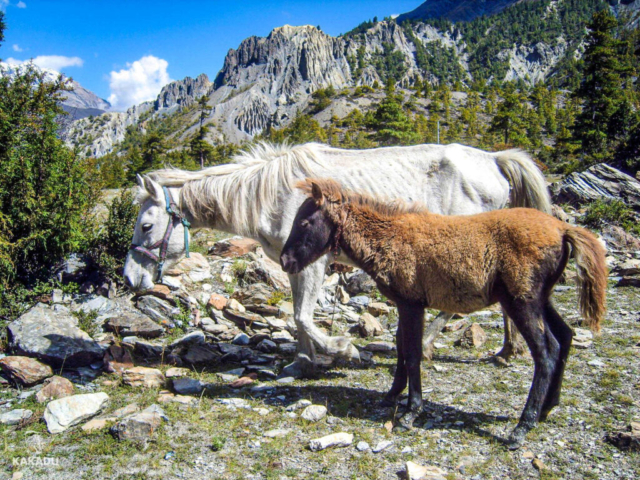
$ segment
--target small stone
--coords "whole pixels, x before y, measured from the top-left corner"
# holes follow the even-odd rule
[[[241,303],[234,299],[230,299],[227,304],[226,309],[224,309],[234,310],[241,313],[245,313],[246,309]]]
[[[28,420],[32,416],[33,412],[27,409],[16,409],[0,415],[0,424],[7,425],[17,425],[24,421]]]
[[[309,446],[312,451],[319,451],[323,450],[327,448],[338,447],[346,447],[352,444],[353,440],[353,434],[343,432],[332,434],[320,438],[311,440]]]
[[[278,345],[278,351],[284,355],[291,355],[296,353],[297,347],[297,343],[292,342],[288,342],[286,343],[282,343]]]
[[[391,421],[386,421],[383,426],[384,428],[387,432],[391,433],[393,429],[393,422]]]
[[[389,313],[391,309],[387,304],[380,302],[373,302],[368,305],[367,309],[368,313],[374,316],[374,317],[378,317]]]
[[[246,238],[233,238],[224,240],[216,242],[209,252],[210,254],[228,258],[242,256],[254,251],[258,248],[259,243],[254,240]]]
[[[405,463],[405,468],[406,476],[407,480],[445,480],[446,473],[441,469],[437,467],[433,466],[423,466],[410,461]]]
[[[311,405],[306,407],[302,413],[301,418],[314,423],[319,421],[324,418],[327,414],[327,408],[322,405]]]
[[[200,323],[200,327],[206,332],[215,335],[219,335],[225,333],[230,329],[227,325],[215,323],[215,321],[208,317],[206,317],[201,319]]]
[[[378,453],[383,451],[387,449],[393,445],[393,441],[381,441],[371,450],[375,453]]]
[[[244,333],[238,333],[233,339],[231,344],[244,346],[249,345],[250,341],[250,337],[246,334]]]
[[[32,386],[53,375],[51,367],[42,363],[35,359],[22,356],[6,356],[0,360],[0,369],[14,382],[27,387]]]
[[[230,408],[237,408],[250,409],[250,405],[246,399],[240,398],[220,398],[216,400],[216,401]]]
[[[285,410],[289,412],[295,411],[309,406],[312,405],[312,402],[306,399],[300,399],[294,403],[288,406],[287,406]]]
[[[246,386],[250,385],[255,382],[256,379],[257,381],[257,374],[255,373],[250,373],[248,376],[242,377],[235,380],[228,385],[232,388],[242,388]]]
[[[263,436],[269,438],[276,438],[283,437],[289,434],[292,431],[289,429],[273,429],[263,433]]]
[[[201,381],[196,379],[185,377],[175,378],[172,383],[173,383],[173,389],[178,393],[184,395],[198,395],[204,390],[205,386]]]
[[[65,378],[60,376],[54,376],[46,380],[42,389],[36,393],[36,398],[39,403],[44,403],[48,401],[66,397],[74,394],[74,384]]]
[[[448,347],[446,346],[448,345],[437,342],[435,342],[432,344],[435,349],[443,349]]]
[[[191,372],[192,371],[186,368],[176,367],[170,367],[165,373],[165,377],[168,378],[178,378],[188,376]]]
[[[453,332],[458,331],[467,326],[469,322],[465,319],[460,319],[446,325],[443,329],[444,332]]]
[[[294,383],[295,381],[295,377],[290,376],[288,377],[281,377],[276,380],[278,383],[285,384]]]
[[[523,458],[531,460],[535,458],[535,456],[533,452],[529,451],[524,451],[522,457],[523,455]]]
[[[128,385],[133,387],[154,388],[160,388],[165,386],[166,381],[164,376],[160,370],[146,367],[133,367],[123,371],[123,382]]]
[[[279,344],[286,343],[290,343],[294,341],[294,339],[290,333],[286,330],[281,330],[283,331],[278,331],[273,333],[272,335],[272,339],[275,343]]]
[[[407,446],[401,450],[402,455],[403,454],[409,454],[413,452],[413,449],[411,447]]]
[[[474,323],[466,328],[462,335],[460,339],[455,342],[455,345],[467,348],[479,348],[485,343],[487,338],[486,334],[480,325],[476,323]]]
[[[104,418],[98,419],[93,419],[83,425],[82,425],[81,429],[86,432],[91,432],[104,429],[110,424],[112,420]]]
[[[115,345],[111,345],[105,352],[103,359],[105,370],[110,373],[123,373],[126,369],[134,367],[133,360],[129,351],[122,346]]]
[[[395,351],[395,345],[390,342],[378,341],[368,343],[365,348],[365,349],[372,352],[379,352],[383,353]]]
[[[574,340],[572,342],[572,346],[577,349],[586,349],[590,348],[593,344],[593,342],[588,340],[584,341]]]
[[[278,318],[272,317],[265,317],[265,319],[272,330],[283,330],[287,328],[287,322],[284,320]]]
[[[124,418],[112,429],[119,441],[126,440],[144,440],[152,436],[155,431],[159,428],[166,416],[160,407],[155,404],[140,412]]]
[[[49,432],[53,434],[62,432],[73,426],[78,424],[98,414],[105,406],[110,398],[105,392],[98,392],[100,393],[75,395],[51,401],[46,407],[44,414],[44,418]]]
[[[365,338],[370,337],[382,335],[384,331],[378,320],[373,316],[369,313],[364,313],[359,320],[359,326],[361,335]]]
[[[171,350],[175,349],[179,347],[189,347],[193,345],[203,345],[206,341],[206,337],[202,331],[196,330],[185,335],[171,343],[169,349]]]
[[[597,367],[604,367],[605,365],[605,363],[599,359],[595,359],[588,362],[586,363],[590,366]]]
[[[228,299],[220,294],[214,293],[210,297],[207,304],[209,307],[213,307],[217,310],[223,310],[228,304]]]
[[[371,449],[370,445],[366,442],[365,441],[361,441],[356,445],[356,449],[361,452],[365,452],[370,450]]]
[[[276,343],[268,339],[264,339],[257,345],[256,349],[264,353],[272,353],[276,351],[277,351],[278,347]]]
[[[546,466],[540,459],[536,458],[532,460],[532,464],[535,469],[539,471],[545,470],[547,468]]]
[[[446,368],[439,365],[435,365],[434,363],[433,368],[436,372],[442,372],[446,371]]]

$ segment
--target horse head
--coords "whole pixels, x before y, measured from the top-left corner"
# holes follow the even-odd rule
[[[178,202],[179,195],[175,190],[164,187],[148,176],[138,176],[139,189],[137,200],[140,205],[140,209],[135,228],[131,248],[127,257],[124,269],[124,280],[126,285],[134,291],[142,291],[152,289],[155,282],[161,280],[163,272],[169,269],[183,257],[189,255],[189,222],[181,212]]]

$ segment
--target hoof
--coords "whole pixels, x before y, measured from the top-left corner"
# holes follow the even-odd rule
[[[506,368],[511,366],[505,358],[499,355],[494,355],[488,359],[488,363],[489,362],[495,366],[500,367]]]
[[[505,442],[506,447],[510,450],[516,450],[522,447],[524,443],[526,432],[522,430],[518,430],[517,426]]]
[[[296,358],[296,360],[290,364],[285,366],[280,373],[279,378],[292,377],[297,379],[304,378],[311,376],[315,373],[315,365],[309,358],[309,357],[303,354],[299,354]]]
[[[413,429],[413,423],[415,419],[413,415],[405,415],[399,419],[397,423],[393,428],[393,433],[402,433],[407,432]]]
[[[395,407],[397,403],[397,399],[394,397],[386,397],[379,403],[380,407],[385,408],[393,408]]]
[[[433,343],[429,343],[428,345],[423,345],[423,349],[422,358],[425,361],[430,361],[433,359],[434,351]]]
[[[352,344],[349,344],[347,349],[344,355],[344,358],[355,363],[360,363],[361,361],[360,355],[358,350],[356,346]]]

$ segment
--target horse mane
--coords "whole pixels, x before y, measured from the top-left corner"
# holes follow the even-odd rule
[[[303,181],[297,182],[296,187],[301,190],[312,199],[312,184],[317,184],[320,188],[327,201],[322,204],[321,208],[326,211],[335,208],[336,205],[350,204],[372,211],[381,216],[389,218],[411,213],[428,213],[428,209],[423,204],[416,202],[410,203],[400,199],[391,200],[382,198],[375,198],[367,194],[359,193],[346,189],[336,180],[326,178],[320,179],[308,178]]]
[[[148,174],[149,178],[164,186],[181,188],[180,199],[182,208],[189,212],[194,218],[201,221],[219,219],[228,225],[241,235],[250,235],[256,231],[260,215],[266,210],[272,212],[280,195],[284,192],[293,190],[295,181],[302,176],[312,175],[322,164],[319,152],[320,145],[313,143],[295,146],[261,142],[232,158],[232,163],[210,167],[197,171],[188,171],[172,168],[158,170]],[[145,200],[138,195],[138,201]]]

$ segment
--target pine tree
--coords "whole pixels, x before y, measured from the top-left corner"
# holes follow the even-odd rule
[[[393,81],[389,79],[386,89],[386,95],[377,108],[373,116],[373,121],[368,125],[376,131],[375,137],[382,145],[409,145],[419,142],[419,137],[415,130],[414,124],[412,120],[406,113],[403,108],[402,101],[403,99],[401,94],[396,93]]]
[[[583,102],[582,112],[577,119],[574,132],[576,139],[581,142],[581,151],[589,161],[601,162],[610,158],[616,133],[616,117],[624,102],[624,92],[621,74],[626,70],[621,61],[622,42],[616,39],[614,34],[618,24],[614,16],[606,9],[595,14],[588,26],[589,31],[584,58],[584,74],[582,83],[575,93]]]

